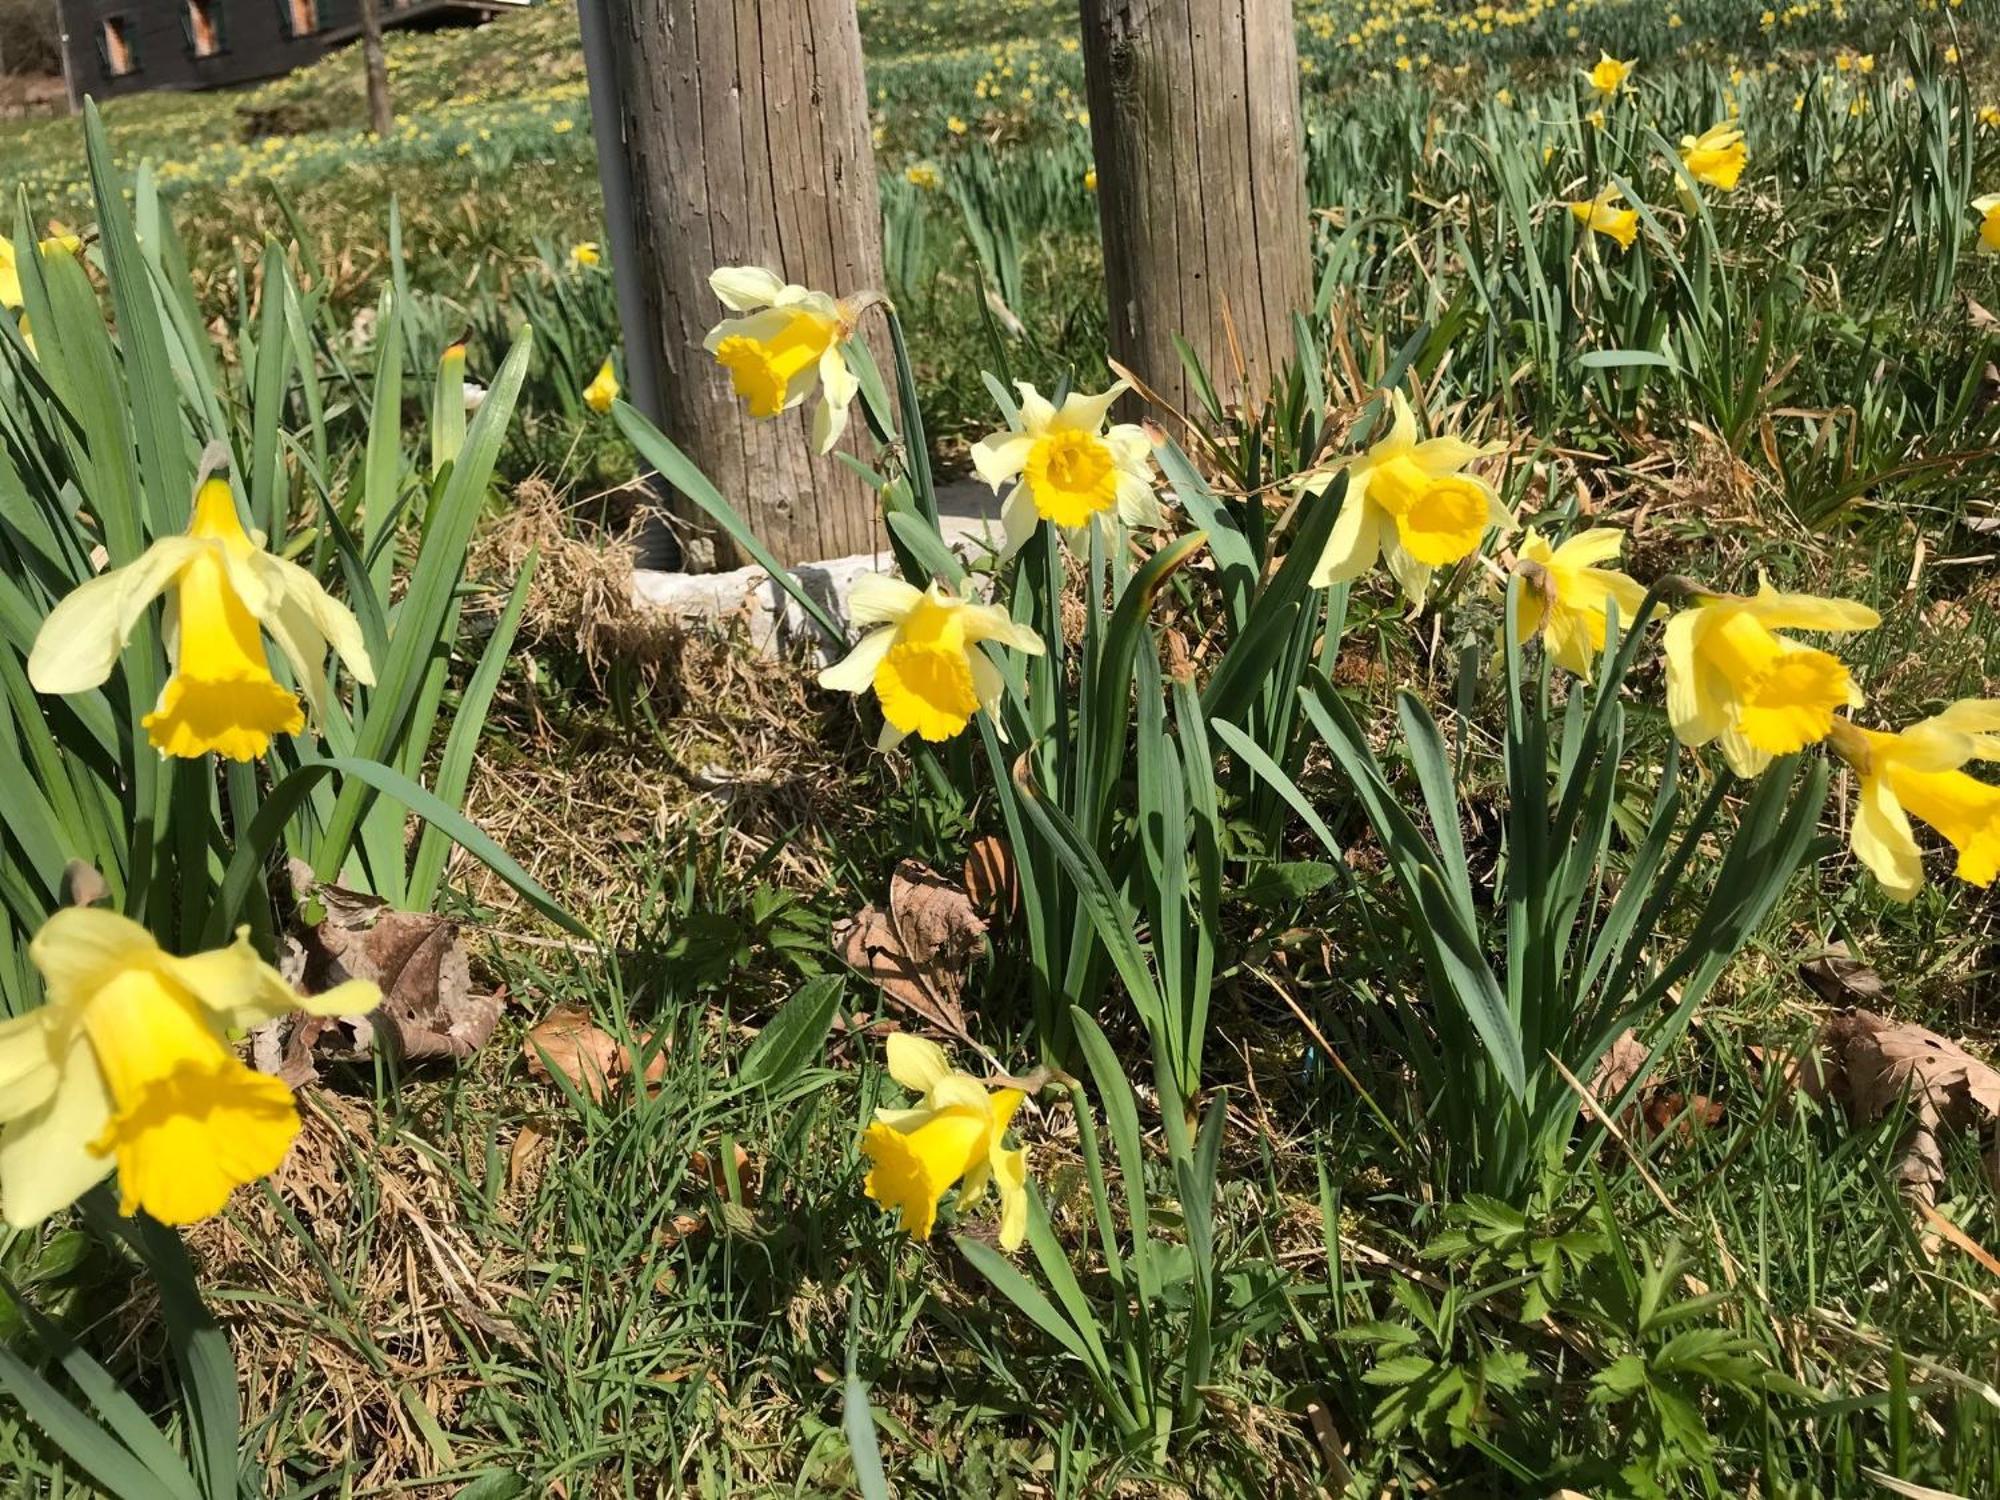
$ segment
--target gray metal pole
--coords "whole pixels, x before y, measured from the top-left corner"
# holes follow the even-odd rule
[[[664,353],[659,347],[660,330],[641,279],[629,154],[626,147],[622,73],[604,0],[577,0],[605,222],[606,244],[610,256],[625,355],[625,399],[656,426],[664,422],[660,374]],[[646,568],[670,567],[678,563],[678,543],[656,514],[637,539],[638,564]]]

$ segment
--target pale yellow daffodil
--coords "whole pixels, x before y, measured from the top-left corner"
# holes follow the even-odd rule
[[[1909,901],[1924,885],[1921,854],[1909,822],[1911,815],[1935,829],[1957,851],[1956,875],[1971,884],[1989,886],[2000,872],[2000,788],[1978,780],[1960,769],[1968,760],[2000,760],[2000,700],[1961,700],[1939,714],[1896,733],[1869,731],[1837,718],[1827,742],[1856,773],[1859,786],[1850,835],[1851,848],[1894,900]]]
[[[1726,123],[1713,126],[1696,136],[1683,136],[1681,143],[1681,159],[1689,174],[1702,184],[1726,192],[1735,188],[1747,164],[1748,154],[1742,130]]]
[[[1785,629],[1843,632],[1873,628],[1881,620],[1875,610],[1854,602],[1778,592],[1764,583],[1756,596],[1711,596],[1669,619],[1664,636],[1668,714],[1675,733],[1684,745],[1699,746],[1719,739],[1729,766],[1744,778],[1759,774],[1774,756],[1793,753],[1827,737],[1838,711],[1862,704],[1863,698],[1844,665],[1828,652],[1803,645],[1775,632]]]
[[[116,1169],[123,1214],[142,1209],[164,1224],[187,1224],[219,1212],[234,1188],[269,1174],[281,1164],[299,1128],[292,1096],[282,1081],[244,1066],[226,1036],[299,1009],[326,1016],[367,1012],[381,998],[374,984],[355,980],[313,999],[300,996],[251,948],[245,928],[230,947],[182,958],[167,954],[139,924],[107,911],[72,906],[54,914],[33,938],[28,953],[46,983],[46,1004],[0,1025],[0,1214],[15,1228],[28,1228],[68,1205]]]
[[[987,641],[1038,656],[1046,649],[1038,633],[1014,621],[1003,607],[969,602],[938,582],[924,590],[887,575],[867,575],[857,580],[849,594],[849,614],[856,627],[873,627],[844,658],[819,674],[821,687],[856,694],[874,690],[886,721],[878,747],[887,751],[912,732],[933,743],[961,734],[977,711],[992,712],[1004,690],[1003,677],[978,644]]]
[[[1322,496],[1340,472],[1348,476],[1342,508],[1309,582],[1316,588],[1361,577],[1381,558],[1411,601],[1421,601],[1434,569],[1462,560],[1476,552],[1490,528],[1511,526],[1514,520],[1489,482],[1463,471],[1474,460],[1503,450],[1504,444],[1475,445],[1450,435],[1419,441],[1415,415],[1401,390],[1391,392],[1392,421],[1389,432],[1362,455],[1308,477],[1304,488]]]
[[[24,297],[16,250],[13,241],[0,232],[0,309],[17,310],[24,306]],[[58,234],[40,241],[38,248],[44,256],[59,253],[76,254],[81,248],[81,238],[72,234]]]
[[[585,241],[574,245],[570,252],[570,259],[574,265],[587,268],[600,266],[602,258],[601,248],[598,242]]]
[[[888,1071],[895,1082],[921,1098],[911,1109],[880,1109],[862,1136],[861,1147],[871,1164],[864,1183],[868,1198],[899,1213],[902,1230],[917,1240],[929,1239],[942,1197],[956,1185],[960,1213],[984,1198],[990,1184],[1002,1201],[998,1243],[1009,1252],[1025,1239],[1028,1211],[1026,1147],[1004,1148],[1004,1134],[1025,1096],[1011,1087],[989,1091],[979,1079],[955,1069],[937,1044],[902,1033],[892,1033],[887,1040]]]
[[[273,678],[262,636],[268,633],[288,661],[315,718],[323,718],[327,698],[326,655],[331,647],[360,684],[373,685],[373,669],[359,623],[308,571],[265,550],[261,533],[245,532],[228,482],[212,477],[200,485],[188,534],[159,540],[132,564],[106,572],[80,586],[58,603],[37,634],[28,662],[28,678],[39,693],[84,693],[106,682],[135,627],[156,597],[170,595],[163,632],[174,669],[154,709],[141,722],[162,754],[190,759],[211,752],[242,762],[264,755],[274,734],[297,734],[306,722],[297,697]]]
[[[1158,528],[1165,522],[1151,484],[1152,446],[1143,429],[1135,424],[1105,425],[1109,408],[1130,386],[1121,380],[1098,396],[1071,392],[1058,409],[1029,382],[1019,382],[1018,424],[975,443],[971,453],[976,472],[997,492],[1011,483],[1001,513],[1005,557],[1013,555],[1032,536],[1039,521],[1046,520],[1069,531],[1115,519],[1129,528]]]
[[[599,370],[583,392],[584,401],[590,409],[600,414],[608,413],[621,394],[622,388],[617,378],[612,357],[606,356]]]
[[[1977,249],[1980,254],[2000,254],[2000,194],[1988,194],[1972,200],[1971,208],[1981,216],[1977,234]]]
[[[1573,217],[1590,231],[1610,238],[1623,250],[1629,250],[1637,238],[1639,227],[1639,217],[1636,210],[1623,206],[1623,193],[1613,185],[1602,190],[1592,200],[1573,200],[1567,205]]]
[[[1520,569],[1524,576],[1514,615],[1515,640],[1523,643],[1540,631],[1549,656],[1563,668],[1588,682],[1604,648],[1608,632],[1608,608],[1615,603],[1621,631],[1629,632],[1647,592],[1644,587],[1623,573],[1600,565],[1617,559],[1625,534],[1615,528],[1594,528],[1575,535],[1554,548],[1532,528],[1524,535],[1519,549]]]
[[[761,267],[723,267],[712,272],[709,285],[728,308],[747,315],[725,319],[710,330],[703,345],[729,373],[735,391],[755,419],[769,419],[802,403],[817,387],[820,398],[813,419],[813,442],[820,453],[830,452],[843,433],[859,383],[847,364],[842,345],[853,334],[859,309],[830,295],[783,282],[775,273]]]
[[[1582,74],[1589,86],[1603,98],[1608,99],[1617,93],[1628,80],[1635,67],[1636,59],[1621,61],[1601,52],[1599,61]]]

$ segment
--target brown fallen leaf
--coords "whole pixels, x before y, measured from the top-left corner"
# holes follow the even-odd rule
[[[709,1151],[697,1149],[690,1157],[689,1168],[693,1175],[705,1179],[719,1198],[732,1202],[728,1174],[721,1159],[710,1155]],[[734,1144],[733,1151],[735,1173],[742,1195],[740,1202],[747,1207],[755,1207],[758,1201],[762,1175],[748,1152],[739,1144]]]
[[[1888,986],[1872,968],[1852,958],[1845,944],[1836,942],[1819,955],[1798,964],[1798,976],[1829,1005],[1841,1007],[1859,1006],[1878,1006],[1890,998]]]
[[[295,862],[292,877],[303,906],[324,912],[324,918],[297,938],[301,949],[290,965],[310,990],[323,990],[352,977],[373,981],[382,989],[383,1001],[370,1018],[372,1032],[357,1038],[357,1046],[392,1046],[403,1059],[464,1059],[490,1038],[504,1007],[504,991],[475,992],[458,924],[435,914],[398,911],[372,896],[312,880],[310,873]]]
[[[1897,1176],[1906,1194],[1921,1207],[1932,1206],[1945,1173],[1941,1137],[1945,1132],[1973,1130],[1989,1136],[2000,1119],[2000,1073],[1952,1040],[1914,1023],[1892,1020],[1857,1007],[1829,1017],[1822,1027],[1819,1046],[1824,1056],[1830,1096],[1842,1103],[1856,1120],[1875,1120],[1906,1099],[1911,1121],[1898,1153]]]
[[[550,1137],[532,1123],[522,1123],[509,1150],[506,1184],[510,1191],[517,1191],[536,1173],[551,1144]]]
[[[1607,1106],[1613,1104],[1645,1067],[1651,1056],[1651,1049],[1639,1040],[1635,1031],[1629,1027],[1620,1032],[1598,1062],[1591,1075],[1590,1092]]]
[[[1018,876],[1007,841],[996,835],[985,835],[973,841],[968,850],[964,873],[964,883],[967,895],[976,908],[999,920],[1004,921],[1017,912],[1019,899]]]
[[[567,1005],[558,1007],[528,1033],[522,1048],[531,1076],[549,1078],[553,1069],[600,1104],[608,1097],[614,1085],[632,1072],[651,1041],[650,1034],[641,1034],[627,1047],[594,1023],[586,1007]],[[656,1083],[664,1074],[666,1059],[664,1051],[653,1053],[645,1068],[645,1082]]]
[[[1644,1127],[1654,1139],[1677,1127],[1682,1138],[1691,1140],[1700,1130],[1716,1128],[1724,1118],[1723,1105],[1708,1096],[1699,1094],[1689,1097],[1679,1092],[1654,1094],[1641,1105],[1640,1116]]]
[[[868,905],[851,920],[836,924],[832,938],[841,959],[880,987],[886,999],[935,1027],[970,1043],[961,999],[970,965],[985,950],[987,926],[966,894],[916,861],[903,861],[894,873],[886,909]]]

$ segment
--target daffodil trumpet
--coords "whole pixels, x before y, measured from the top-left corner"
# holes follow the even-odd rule
[[[849,407],[860,386],[848,363],[844,349],[866,308],[883,299],[877,291],[841,298],[783,281],[776,273],[761,267],[720,267],[710,274],[710,287],[727,308],[744,316],[725,318],[710,330],[703,344],[729,376],[734,390],[755,420],[770,419],[803,403],[816,389],[819,394],[812,427],[813,442],[820,453],[830,452],[846,428]]]
[[[1845,666],[1829,652],[1804,645],[1778,632],[1789,629],[1839,633],[1873,628],[1881,618],[1872,608],[1849,601],[1778,592],[1765,583],[1754,596],[1706,594],[1668,621],[1664,636],[1668,715],[1677,738],[1691,747],[1719,741],[1727,762],[1740,777],[1757,776],[1775,756],[1795,753],[1831,734],[1837,714],[1864,701]]]
[[[954,1068],[945,1052],[934,1043],[899,1032],[887,1038],[887,1068],[894,1081],[919,1098],[915,1108],[877,1110],[860,1143],[870,1166],[863,1185],[868,1198],[898,1214],[900,1228],[917,1241],[930,1238],[944,1196],[956,1186],[958,1210],[962,1213],[994,1189],[1000,1198],[999,1244],[1008,1251],[1018,1248],[1025,1238],[1028,1212],[1026,1147],[1006,1148],[1005,1133],[1026,1095],[1017,1088],[988,1089],[979,1079]]]
[[[236,1187],[266,1176],[280,1166],[300,1126],[291,1093],[279,1079],[247,1068],[227,1037],[296,1010],[328,1016],[373,1010],[381,995],[373,983],[352,981],[317,997],[303,997],[253,951],[245,928],[228,947],[184,957],[167,954],[141,925],[108,911],[72,906],[53,915],[30,941],[29,956],[44,979],[46,1004],[0,1024],[0,1217],[16,1228],[28,1228],[67,1206],[115,1170],[123,1214],[144,1211],[164,1224],[185,1225],[218,1213]]]
[[[1036,631],[1014,621],[1003,607],[969,601],[939,582],[925,590],[888,575],[869,575],[857,580],[849,595],[850,619],[866,632],[846,657],[821,672],[818,682],[827,689],[857,694],[874,691],[886,720],[877,748],[891,749],[912,732],[933,743],[947,740],[964,731],[976,712],[994,713],[1005,689],[1003,676],[981,647],[983,641],[1040,656],[1045,646]]]
[[[1106,425],[1110,406],[1132,386],[1122,378],[1100,394],[1069,393],[1059,408],[1027,381],[1016,382],[1021,399],[1006,428],[975,443],[971,453],[976,471],[997,493],[1007,487],[1001,513],[1004,559],[1019,551],[1044,519],[1071,533],[1091,524],[1107,527],[1114,521],[1132,530],[1163,527],[1165,519],[1152,486],[1152,445],[1142,427],[1129,423]]]
[[[1960,700],[1939,714],[1894,733],[1867,730],[1837,717],[1826,742],[1856,775],[1857,795],[1849,836],[1852,850],[1892,899],[1905,903],[1923,887],[1922,855],[1911,825],[1912,816],[1937,831],[1956,852],[1955,875],[1971,884],[1987,888],[2000,872],[2000,788],[1977,779],[1961,769],[1970,760],[2000,761],[2000,700]]]
[[[154,709],[141,722],[162,755],[190,758],[212,753],[241,762],[264,755],[274,735],[299,733],[307,722],[297,695],[273,678],[263,637],[278,645],[315,718],[323,718],[328,698],[326,659],[330,648],[364,686],[374,683],[373,669],[358,622],[308,571],[267,551],[262,534],[244,529],[228,480],[212,472],[213,451],[198,486],[189,532],[157,541],[135,561],[88,580],[56,604],[37,635],[28,660],[29,682],[42,694],[89,692],[105,682],[154,599],[167,596],[163,633],[173,668]]]
[[[1414,413],[1402,391],[1390,392],[1392,419],[1389,432],[1362,455],[1317,471],[1304,482],[1305,491],[1322,497],[1338,475],[1347,475],[1341,509],[1310,581],[1317,588],[1359,577],[1382,559],[1411,601],[1420,603],[1436,568],[1456,563],[1476,553],[1490,529],[1510,527],[1514,519],[1489,481],[1466,471],[1471,462],[1505,450],[1505,444],[1476,445],[1449,434],[1419,441]]]

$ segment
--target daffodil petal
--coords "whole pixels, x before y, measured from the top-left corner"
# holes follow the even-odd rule
[[[753,266],[719,267],[710,273],[709,283],[716,296],[732,311],[748,312],[771,305],[783,294],[787,286],[780,277],[766,268]]]
[[[1907,816],[1884,779],[1871,776],[1862,778],[1849,839],[1854,853],[1876,878],[1885,892],[1894,900],[1905,903],[1914,897],[1924,884],[1921,853]]]
[[[1351,487],[1344,498],[1325,547],[1310,579],[1311,587],[1324,587],[1359,577],[1373,567],[1380,555],[1382,517],[1379,509],[1362,496],[1356,496]]]
[[[913,1093],[927,1095],[954,1071],[949,1057],[937,1043],[905,1032],[891,1032],[886,1041],[887,1067],[891,1077],[897,1084]]]
[[[973,445],[970,453],[977,476],[997,492],[1007,482],[1018,477],[1025,466],[1036,441],[1030,434],[1005,431],[992,434]]]
[[[13,1228],[28,1229],[72,1203],[114,1170],[111,1158],[90,1150],[111,1118],[111,1104],[87,1037],[78,1029],[60,1063],[58,1086],[40,1107],[0,1127],[0,1213]]]
[[[69,906],[58,909],[37,931],[29,946],[30,958],[43,977],[49,1003],[55,1007],[90,996],[121,971],[136,964],[147,964],[160,954],[158,944],[145,927],[117,913],[95,907]]]
[[[885,574],[867,574],[856,579],[850,589],[848,599],[849,620],[858,627],[894,623],[909,615],[923,597],[923,591],[899,578]]]
[[[89,691],[107,681],[134,628],[154,599],[167,590],[190,562],[216,545],[208,540],[184,536],[161,539],[127,567],[113,569],[83,583],[57,603],[44,622],[30,651],[28,678],[39,693],[58,695]]]
[[[49,1022],[52,1012],[46,1007],[0,1023],[0,1123],[12,1120],[43,1106],[53,1095],[60,1080]]]
[[[1024,482],[1015,485],[1003,502],[1000,517],[1002,544],[997,558],[1003,562],[1015,556],[1033,537],[1040,523],[1040,516],[1034,505],[1028,485]]]
[[[818,678],[819,686],[830,691],[862,694],[873,686],[875,672],[894,640],[894,629],[881,627],[866,634],[844,658],[821,671]]]
[[[349,981],[317,996],[301,996],[250,944],[247,928],[240,928],[231,945],[182,958],[161,953],[154,961],[157,968],[190,994],[227,1030],[245,1030],[293,1012],[321,1015],[355,1015],[373,1010],[381,998],[378,986],[366,981]]]
[[[818,374],[821,398],[815,413],[813,432],[815,447],[822,454],[830,452],[842,436],[847,425],[850,405],[859,389],[859,383],[847,363],[839,343],[835,342],[829,346],[818,362]]]

